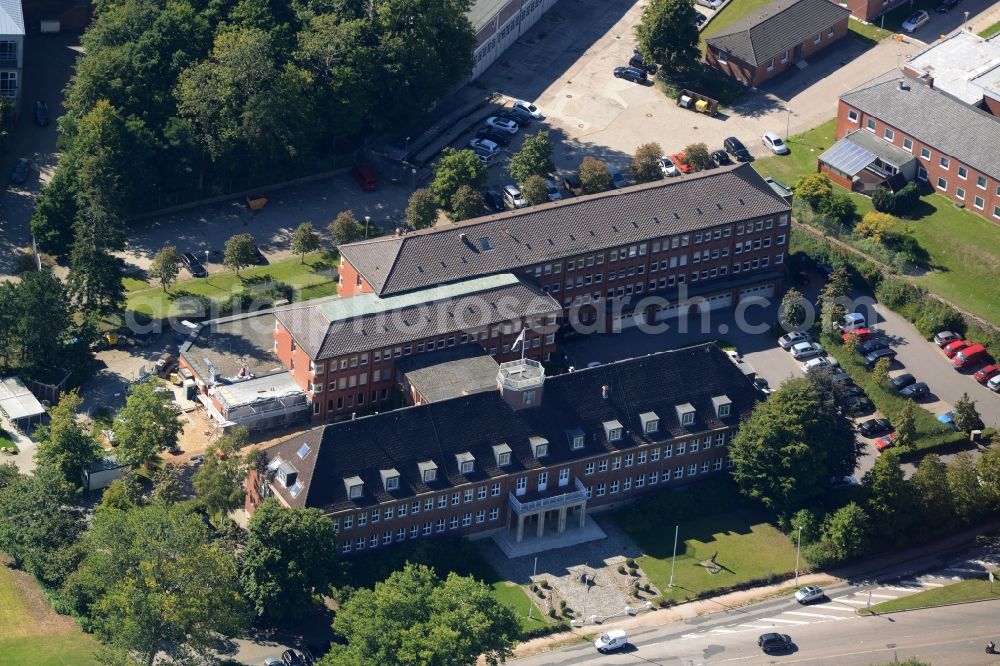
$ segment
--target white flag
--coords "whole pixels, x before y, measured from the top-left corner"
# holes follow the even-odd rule
[[[524,342],[527,329],[523,328],[522,329],[511,348],[513,350],[517,348],[519,344],[521,344]]]

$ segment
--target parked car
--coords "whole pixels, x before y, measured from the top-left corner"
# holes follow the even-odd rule
[[[804,605],[816,601],[823,599],[825,596],[823,589],[817,586],[808,586],[800,589],[794,594],[795,598],[799,603]]]
[[[902,24],[902,28],[905,32],[912,33],[929,22],[930,18],[929,14],[923,10],[918,10],[909,16]]]
[[[305,666],[304,660],[293,650],[289,649],[282,652],[282,663],[286,666]]]
[[[613,166],[610,169],[613,187],[619,189],[628,186],[628,182],[621,170]]]
[[[869,340],[874,336],[871,330],[867,328],[860,328],[852,331],[842,333],[842,338],[844,342],[848,341],[852,335],[857,336],[862,343]]]
[[[557,201],[562,199],[562,195],[559,189],[554,180],[550,179],[545,179],[548,191],[548,201]]]
[[[633,82],[634,83],[646,83],[647,79],[647,74],[645,70],[634,67],[616,67],[613,71],[613,75],[617,78],[622,78]]]
[[[960,350],[952,359],[953,366],[958,370],[971,368],[988,359],[986,348],[980,344],[974,344]]]
[[[563,179],[563,187],[574,195],[578,195],[582,194],[582,183],[578,175],[574,174],[568,174]]]
[[[502,147],[507,146],[511,140],[511,134],[505,131],[498,131],[491,128],[482,128],[476,133],[476,138],[485,139],[490,141]]]
[[[377,190],[377,181],[374,170],[370,166],[362,164],[354,167],[353,173],[355,178],[363,190],[369,192]]]
[[[793,331],[781,336],[778,340],[779,346],[786,351],[791,349],[793,345],[803,342],[807,342],[811,341],[811,334],[807,332]]]
[[[892,429],[890,421],[883,418],[876,418],[866,420],[857,426],[858,433],[866,437],[871,437],[880,433],[886,432]]]
[[[853,416],[856,416],[873,413],[874,409],[874,405],[867,396],[862,395],[860,396],[854,396],[849,399],[847,409],[848,413]]]
[[[496,154],[497,153],[490,153],[482,149],[473,149],[473,151],[476,156],[484,165],[488,167],[492,161]]]
[[[882,339],[874,338],[862,343],[858,346],[857,351],[863,357],[875,351],[882,349],[889,349],[889,344]]]
[[[986,384],[991,378],[1000,374],[1000,364],[991,364],[985,366],[974,374],[974,379],[981,384]]]
[[[946,13],[957,6],[961,0],[942,0],[935,8],[935,12],[940,13]]]
[[[819,343],[813,342],[800,342],[795,344],[791,348],[792,357],[798,360],[803,360],[824,354],[826,352]]]
[[[10,178],[10,182],[14,184],[23,184],[27,179],[31,170],[31,164],[29,158],[20,158],[12,171]]]
[[[874,367],[881,359],[885,358],[889,359],[890,363],[894,361],[897,355],[895,351],[891,349],[878,349],[865,356],[865,364],[870,369]]]
[[[733,156],[734,159],[740,162],[748,162],[752,159],[747,149],[739,139],[735,137],[729,137],[724,140],[723,147],[726,152]]]
[[[757,643],[759,648],[765,653],[769,654],[775,651],[781,651],[789,649],[792,645],[792,639],[788,635],[776,633],[766,633],[759,636]]]
[[[716,167],[721,166],[727,165],[731,163],[731,161],[726,151],[722,150],[716,150],[711,153],[711,158]]]
[[[904,373],[889,379],[890,383],[895,390],[899,391],[917,382],[916,379],[911,373]]]
[[[521,110],[529,114],[532,118],[537,119],[543,118],[543,115],[538,107],[534,104],[524,100],[516,100],[513,105],[513,108]]]
[[[723,0],[695,0],[695,3],[702,6],[715,10],[719,9],[722,4]]]
[[[957,410],[953,409],[948,412],[942,414],[937,417],[938,422],[956,432],[960,430],[954,420]]]
[[[770,387],[768,381],[762,377],[758,377],[753,380],[753,384],[755,388],[763,394],[765,398],[776,391]]]
[[[686,174],[691,173],[692,169],[691,164],[686,159],[685,152],[681,151],[670,156],[670,158],[681,173]]]
[[[960,335],[951,331],[940,331],[934,335],[934,341],[937,345],[937,346],[942,348],[950,343],[961,339]]]
[[[669,157],[662,156],[659,161],[660,170],[665,177],[671,177],[679,175],[679,171]]]
[[[706,15],[696,11],[694,14],[694,21],[695,25],[700,27],[707,19]]]
[[[874,443],[876,449],[881,452],[894,446],[896,437],[895,433],[891,433],[877,439]]]
[[[37,100],[35,104],[35,113],[34,111],[35,122],[40,126],[48,126],[50,121],[47,104],[44,100]]]
[[[905,398],[914,400],[929,395],[930,391],[929,386],[923,382],[917,382],[906,387],[900,391],[900,396]]]
[[[504,187],[503,194],[503,199],[508,206],[515,209],[525,207],[529,204],[527,202],[523,197],[519,188],[514,185],[508,185]]]
[[[603,634],[595,640],[594,645],[598,652],[605,653],[623,648],[628,644],[627,636],[625,631],[621,629],[613,629]]]
[[[651,74],[655,73],[657,69],[657,65],[654,63],[646,63],[641,53],[635,51],[631,57],[628,64],[631,67],[644,70]]]
[[[762,137],[762,144],[777,155],[783,155],[788,154],[789,149],[780,136],[773,132],[765,132]]]
[[[501,195],[494,191],[491,190],[483,192],[483,198],[486,208],[491,212],[503,212],[506,208],[504,201]]]
[[[181,254],[181,259],[193,277],[198,278],[207,277],[208,272],[194,254],[190,252],[185,252]]]
[[[827,368],[832,368],[836,366],[836,360],[828,356],[823,357],[817,357],[804,362],[801,366],[803,370],[807,374],[818,369]]]
[[[283,666],[282,662],[280,659],[273,657],[266,657],[264,660],[264,666]]]
[[[952,359],[958,352],[974,344],[970,341],[966,340],[956,340],[946,345],[943,349],[945,356]]]
[[[503,111],[497,114],[497,117],[509,119],[516,123],[520,127],[524,127],[530,125],[534,120],[533,116],[528,112],[519,108],[513,107],[513,108]]]
[[[839,326],[840,332],[851,332],[863,328],[867,328],[866,319],[862,313],[846,313],[840,322]]]
[[[496,130],[507,132],[509,134],[516,134],[519,127],[516,122],[508,118],[503,118],[496,116],[487,118],[485,122],[487,126]]]
[[[1000,375],[996,375],[987,382],[986,387],[995,392],[1000,392]]]
[[[474,150],[479,151],[480,150],[492,155],[500,150],[500,146],[494,142],[487,139],[477,138],[470,140],[468,146]]]

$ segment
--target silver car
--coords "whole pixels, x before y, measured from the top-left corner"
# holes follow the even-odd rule
[[[811,342],[801,342],[792,346],[791,351],[793,357],[797,360],[803,360],[815,357],[824,354],[824,349],[819,343]]]

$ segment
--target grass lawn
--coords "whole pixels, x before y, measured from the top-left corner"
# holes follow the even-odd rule
[[[980,37],[986,38],[990,37],[1000,31],[1000,21],[998,21],[979,33],[978,33]]]
[[[97,642],[80,630],[71,618],[63,616],[57,616],[33,580],[22,572],[15,572],[0,563],[0,653],[4,664],[31,664],[35,666],[87,666],[99,664],[93,656],[98,646]],[[32,589],[22,589],[21,585],[31,585]]]
[[[507,581],[494,581],[490,585],[493,596],[499,601],[513,608],[521,624],[522,632],[546,626],[550,623],[548,618],[536,605],[531,612],[531,618],[528,617],[530,607],[533,603],[531,597],[520,585]]]
[[[911,595],[873,605],[870,612],[878,613],[925,608],[954,603],[1000,599],[1000,585],[995,584],[991,593],[991,584],[986,580],[974,579],[962,581],[939,588],[930,589]],[[861,609],[861,614],[867,614],[869,609]]]
[[[329,294],[336,291],[336,256],[325,252],[307,254],[304,264],[297,258],[243,269],[238,278],[234,272],[211,273],[207,278],[185,280],[172,285],[169,292],[165,292],[158,284],[126,277],[125,285],[127,292],[127,309],[156,318],[198,313],[190,310],[197,302],[187,301],[187,313],[180,297],[189,296],[204,298],[217,303],[224,302],[243,289],[264,289],[269,283],[280,282],[299,290],[309,289],[310,297]]]
[[[820,154],[835,143],[836,119],[834,118],[801,134],[794,135],[788,138],[787,143],[791,154],[784,156],[773,156],[753,161],[752,165],[757,172],[763,175],[772,177],[792,187],[800,176],[815,173],[817,169],[817,159]]]
[[[718,12],[701,33],[703,43],[708,38],[723,31],[731,25],[748,15],[773,1],[774,0],[731,0],[731,2]]]
[[[792,571],[795,567],[796,551],[795,545],[789,538],[768,522],[762,514],[746,509],[681,522],[673,589],[669,589],[674,536],[672,525],[663,524],[662,529],[650,530],[630,534],[645,554],[637,560],[655,586],[663,592],[663,596],[677,600],[709,590],[728,587],[743,582]],[[698,563],[708,560],[717,553],[716,562],[724,568],[720,573],[712,574]]]
[[[0,429],[0,448],[13,449],[14,453],[20,451],[14,441],[8,433],[2,429]]]
[[[873,46],[879,41],[890,35],[890,31],[880,28],[876,25],[860,21],[851,16],[847,27],[854,37]]]

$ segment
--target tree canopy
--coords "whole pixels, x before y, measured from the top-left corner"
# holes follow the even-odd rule
[[[466,185],[475,190],[480,190],[486,183],[486,167],[474,152],[470,150],[456,150],[447,146],[442,152],[441,157],[435,166],[435,175],[429,187],[442,207],[450,207],[452,198],[461,186]]]
[[[420,229],[432,227],[437,219],[438,204],[432,192],[428,189],[417,189],[410,196],[405,214],[407,225],[412,229]]]
[[[117,444],[118,455],[121,461],[133,465],[146,464],[165,450],[174,446],[183,427],[171,403],[171,398],[168,392],[156,390],[159,385],[156,379],[148,379],[131,385],[126,401],[114,421],[112,426]]]
[[[164,291],[168,290],[170,285],[174,282],[179,274],[181,261],[180,256],[175,246],[171,245],[167,245],[160,249],[153,258],[148,272],[151,277],[159,281]]]
[[[631,164],[632,175],[636,183],[644,183],[659,180],[663,178],[663,173],[660,167],[659,160],[664,155],[662,147],[658,143],[653,142],[640,145],[637,147]]]
[[[507,168],[508,172],[518,184],[523,186],[531,176],[538,176],[544,178],[556,169],[552,160],[553,146],[548,137],[548,131],[539,131],[534,134],[525,135],[521,149],[511,157]]]
[[[579,170],[579,175],[581,183],[581,187],[584,194],[595,194],[609,190],[612,186],[612,179],[609,167],[607,163],[587,155],[581,162]]]
[[[302,222],[295,230],[292,237],[291,246],[291,250],[296,254],[300,255],[300,263],[304,262],[304,258],[307,253],[315,251],[320,248],[320,238],[313,225],[309,222]]]
[[[225,266],[235,271],[238,277],[241,269],[253,264],[255,260],[254,245],[254,240],[251,234],[246,233],[231,236],[225,243],[223,258],[223,262]]]
[[[475,217],[481,215],[484,209],[484,205],[482,195],[468,185],[461,185],[452,196],[450,202],[451,212],[449,216],[455,222]]]
[[[639,49],[645,61],[658,64],[667,70],[676,71],[690,67],[697,61],[699,55],[698,46],[700,37],[695,20],[696,16],[693,0],[651,0],[645,7],[640,21],[634,29]]]
[[[35,461],[40,466],[49,466],[57,470],[65,483],[73,487],[79,487],[82,482],[82,471],[101,456],[101,447],[92,434],[76,420],[77,412],[83,401],[75,390],[61,394],[61,399],[49,412],[49,422],[36,428],[35,435],[38,445],[35,454]]]

